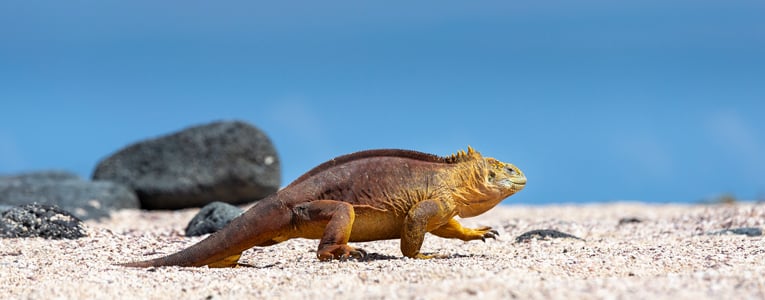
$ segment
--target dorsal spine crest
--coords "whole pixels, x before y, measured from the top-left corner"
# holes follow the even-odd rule
[[[446,161],[452,163],[456,163],[468,161],[480,158],[482,156],[470,146],[467,147],[467,153],[463,150],[458,151],[457,153],[445,158]]]

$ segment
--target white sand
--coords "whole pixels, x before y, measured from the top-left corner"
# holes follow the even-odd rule
[[[216,269],[171,267],[147,269],[122,268],[111,264],[153,257],[177,251],[201,240],[182,236],[183,229],[196,211],[166,212],[120,211],[110,220],[87,223],[90,236],[78,240],[0,239],[0,299],[279,299],[445,299],[449,298],[518,299],[765,299],[765,240],[761,237],[702,235],[708,231],[731,227],[765,227],[765,204],[714,205],[710,206],[612,204],[584,206],[499,207],[482,216],[464,220],[465,225],[492,225],[501,233],[500,240],[464,242],[427,236],[423,251],[453,254],[450,259],[416,260],[402,258],[397,240],[355,244],[374,254],[370,261],[320,262],[315,259],[316,240],[292,240],[278,245],[246,251],[241,260],[257,268]],[[576,235],[587,240],[558,239],[516,244],[513,238],[529,230],[551,228]],[[646,221],[638,224],[616,225],[622,217],[638,217]]]

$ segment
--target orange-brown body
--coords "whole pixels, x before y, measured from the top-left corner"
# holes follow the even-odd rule
[[[505,198],[522,189],[527,181],[524,174],[515,166],[482,156],[468,146],[468,151],[445,157],[407,150],[369,150],[342,156],[321,164],[276,193],[262,200],[222,229],[196,244],[177,253],[151,260],[122,264],[132,267],[169,266],[169,265],[222,267],[237,266],[239,257],[243,251],[254,246],[268,246],[293,238],[321,239],[316,256],[322,260],[364,256],[365,251],[351,247],[347,243],[401,238],[401,250],[405,256],[415,258],[431,258],[419,252],[426,232],[437,236],[465,240],[494,238],[497,232],[489,227],[473,229],[462,227],[454,217],[472,217],[491,209]]]

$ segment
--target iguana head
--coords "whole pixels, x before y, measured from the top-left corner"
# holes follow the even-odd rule
[[[523,189],[527,180],[524,173],[519,168],[512,164],[499,161],[493,158],[485,158],[486,163],[490,166],[486,178],[487,186],[492,189],[495,189],[502,199],[503,199]]]
[[[472,217],[483,213],[494,207],[503,200],[524,188],[527,180],[523,172],[517,167],[512,164],[503,162],[489,157],[482,157],[470,147],[468,149],[468,155],[474,155],[477,162],[474,166],[474,171],[477,176],[474,179],[475,181],[470,189],[472,195],[464,198],[457,209],[459,217]]]

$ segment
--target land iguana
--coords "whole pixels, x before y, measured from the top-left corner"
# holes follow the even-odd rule
[[[464,228],[454,217],[474,217],[487,211],[509,196],[523,189],[527,178],[516,166],[483,156],[469,146],[467,152],[463,151],[444,157],[414,151],[389,149],[363,151],[341,156],[326,162],[309,171],[281,190],[263,199],[243,214],[230,222],[227,226],[198,243],[171,255],[149,260],[121,264],[130,267],[188,266],[229,267],[244,265],[238,262],[242,252],[254,246],[269,246],[294,238],[320,239],[317,254],[319,260],[362,258],[367,254],[364,250],[349,246],[347,242],[360,242],[400,238],[400,249],[406,257],[424,259],[442,256],[422,254],[420,250],[426,232],[444,238],[454,238],[466,241],[496,238],[498,232],[490,227]]]

